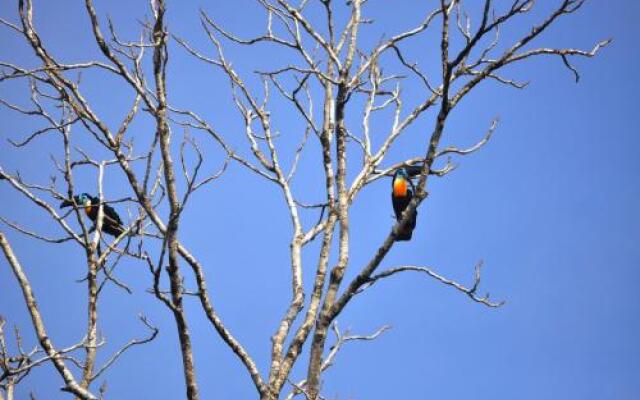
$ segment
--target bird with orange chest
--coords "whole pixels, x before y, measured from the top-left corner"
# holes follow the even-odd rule
[[[415,190],[415,188],[413,183],[406,168],[400,168],[395,171],[392,182],[392,203],[397,222],[401,220],[402,214],[412,200]],[[399,233],[396,238],[397,241],[407,241],[411,240],[413,231],[416,225],[417,215],[417,210],[414,210],[411,214],[408,222]]]
[[[84,209],[86,215],[95,223],[97,219],[99,206],[100,202],[98,198],[85,193],[79,195],[73,196],[72,200],[65,200],[61,203],[60,208],[75,206]],[[112,236],[117,237],[126,231],[119,216],[115,210],[107,204],[103,204],[103,212],[104,214],[102,227],[102,231]]]

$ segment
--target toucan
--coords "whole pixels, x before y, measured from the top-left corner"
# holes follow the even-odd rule
[[[409,204],[415,192],[415,187],[410,177],[417,175],[421,172],[421,167],[413,166],[408,168],[400,168],[395,171],[392,182],[392,203],[397,222],[401,220],[402,214]],[[397,241],[411,241],[412,233],[416,225],[417,213],[415,209],[409,217],[409,220],[403,229],[401,230],[396,238]]]
[[[69,207],[75,205],[83,208],[87,216],[95,223],[98,217],[99,203],[100,203],[99,198],[90,195],[86,193],[81,193],[83,194],[73,196],[72,201],[68,200],[64,200],[60,205],[60,208]],[[115,210],[107,204],[103,204],[103,214],[102,231],[115,237],[119,236],[126,231],[119,216]]]

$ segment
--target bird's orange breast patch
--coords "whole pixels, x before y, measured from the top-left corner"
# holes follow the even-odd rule
[[[397,179],[394,181],[393,188],[393,192],[394,196],[399,197],[403,197],[407,195],[407,181],[404,179]]]

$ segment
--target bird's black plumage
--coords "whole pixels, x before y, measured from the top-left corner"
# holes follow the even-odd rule
[[[411,178],[418,176],[422,171],[423,166],[421,165],[411,165],[403,168],[410,179]]]
[[[81,193],[83,194],[73,196],[73,201],[66,200],[61,203],[60,208],[69,207],[75,205],[84,209],[87,216],[95,223],[98,217],[99,203],[100,203],[99,198],[90,195],[86,193]],[[115,237],[121,235],[125,230],[122,222],[118,214],[112,207],[107,204],[103,204],[103,214],[102,231]]]
[[[397,222],[401,220],[402,214],[412,200],[415,190],[415,188],[405,168],[399,168],[394,174],[392,182],[392,203]],[[417,210],[414,210],[410,216],[408,222],[395,239],[399,241],[407,241],[411,240],[413,231],[416,225],[417,215]]]

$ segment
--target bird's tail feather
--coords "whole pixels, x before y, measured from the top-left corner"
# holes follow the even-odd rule
[[[407,241],[411,240],[413,231],[416,225],[417,213],[418,212],[415,212],[412,217],[410,221],[405,227],[403,231],[399,232],[398,236],[396,237],[396,241]]]
[[[402,232],[396,237],[396,241],[407,241],[411,240],[412,236],[412,230],[408,230],[404,232]]]

